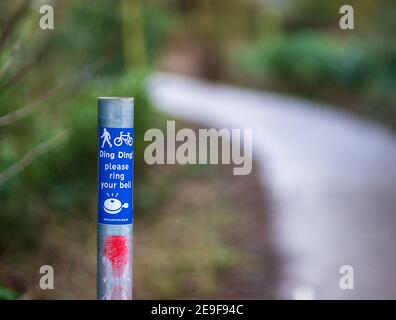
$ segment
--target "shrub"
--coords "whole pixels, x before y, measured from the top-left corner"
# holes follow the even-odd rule
[[[245,51],[242,56],[242,67],[249,74],[261,80],[269,80],[287,85],[294,88],[321,89],[325,86],[335,87],[354,90],[362,87],[369,77],[372,66],[369,53],[362,48],[351,43],[340,42],[328,36],[311,33],[301,33],[271,40],[258,42]]]
[[[315,98],[327,100],[353,109],[371,118],[379,120],[396,128],[396,96],[393,91],[396,84],[396,45],[391,41],[382,41],[374,39],[367,39],[363,42],[356,39],[348,41],[323,33],[303,32],[266,40],[259,41],[251,45],[240,54],[240,64],[242,72],[258,84],[267,87],[275,87],[297,94],[307,95]]]

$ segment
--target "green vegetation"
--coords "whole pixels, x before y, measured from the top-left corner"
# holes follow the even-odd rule
[[[243,63],[247,72],[254,74],[258,81],[272,80],[281,83],[287,79],[285,84],[297,89],[316,90],[360,90],[369,79],[373,65],[371,58],[366,50],[352,43],[344,43],[328,36],[315,33],[302,33],[272,40],[262,41],[248,50]]]
[[[388,47],[379,49],[371,47],[366,43],[353,39],[348,42],[342,41],[330,35],[309,32],[296,34],[280,38],[265,40],[254,45],[245,51],[241,59],[242,69],[253,78],[258,85],[267,86],[319,99],[323,99],[343,104],[346,97],[353,101],[353,105],[346,105],[367,116],[377,119],[396,127],[396,110],[395,106],[396,98],[392,89],[396,83],[392,49]]]
[[[234,225],[238,212],[223,199],[219,191],[225,177],[203,166],[161,171],[147,168],[143,162],[144,132],[151,127],[160,127],[165,124],[164,116],[155,112],[147,97],[146,84],[150,70],[157,62],[167,34],[171,28],[177,28],[168,7],[151,3],[98,0],[94,4],[77,1],[55,1],[56,27],[55,31],[43,32],[37,29],[37,10],[22,0],[8,3],[0,17],[0,22],[11,26],[5,37],[4,47],[0,49],[0,197],[2,204],[0,219],[0,256],[2,267],[0,271],[0,299],[29,298],[93,298],[96,278],[95,255],[97,125],[96,100],[98,96],[134,96],[136,101],[135,116],[135,171],[136,177],[135,210],[141,225],[136,227],[137,251],[136,280],[140,297],[169,298],[217,296],[226,291],[225,281],[221,276],[226,270],[241,269],[240,259],[250,259],[225,240],[224,236]],[[45,292],[37,288],[39,265],[52,264],[57,274],[55,292]],[[121,5],[128,10],[132,8],[141,8],[141,17],[130,24],[121,13]],[[9,20],[15,11],[21,11],[17,18]],[[144,43],[136,44],[135,37],[142,38]],[[206,213],[200,209],[202,205],[210,208]],[[144,227],[150,230],[148,239]],[[198,202],[196,191],[201,195]]]
[[[136,152],[135,169],[138,180],[143,179],[145,172],[143,161],[143,134],[149,127],[157,126],[157,117],[147,98],[146,83],[149,67],[137,65],[130,69],[125,67],[121,31],[123,26],[118,4],[112,1],[100,0],[93,5],[79,1],[54,2],[56,17],[56,27],[54,31],[42,32],[37,25],[37,8],[30,5],[30,1],[15,1],[4,6],[0,19],[1,25],[9,25],[8,29],[0,30],[3,41],[0,51],[0,197],[2,204],[0,220],[0,256],[3,264],[15,265],[27,261],[42,250],[48,228],[56,223],[85,219],[91,210],[95,212],[97,133],[96,100],[98,96],[135,96],[137,103],[135,117]],[[150,21],[145,21],[145,28],[150,31],[151,39],[147,44],[156,46],[158,28],[152,29]],[[23,292],[24,286],[16,285],[0,272],[0,279],[9,287],[15,287]],[[1,298],[12,297],[12,291],[1,289]],[[136,209],[144,213],[139,205],[139,200]]]
[[[0,285],[0,300],[12,300],[17,298],[18,297],[17,293],[9,289],[5,288]]]
[[[271,35],[266,34],[251,42],[236,55],[243,79],[255,86],[280,90],[321,100],[330,101],[370,118],[378,120],[396,128],[396,96],[393,89],[396,84],[395,53],[396,43],[391,33],[393,25],[389,18],[390,12],[396,13],[396,5],[387,2],[375,5],[365,2],[354,3],[356,31],[342,31],[338,28],[338,11],[339,5],[337,1],[333,3],[309,1],[296,1],[295,6],[290,8],[282,17],[282,22],[276,33]],[[319,18],[314,14],[320,12]]]

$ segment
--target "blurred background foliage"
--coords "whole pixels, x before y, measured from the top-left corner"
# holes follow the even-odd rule
[[[113,2],[100,0],[94,5],[82,1],[53,2],[56,14],[57,29],[45,32],[37,30],[37,4],[21,1],[4,4],[2,24],[12,23],[5,43],[1,56],[2,66],[9,66],[0,80],[1,87],[0,100],[3,118],[11,115],[10,123],[0,128],[1,136],[0,164],[3,169],[15,164],[30,150],[42,142],[50,139],[63,130],[69,129],[67,141],[53,148],[38,161],[33,161],[28,169],[1,184],[1,196],[3,204],[1,227],[5,229],[0,234],[1,249],[9,248],[9,239],[18,233],[18,242],[26,241],[26,245],[33,246],[38,239],[35,234],[40,232],[41,222],[26,231],[22,216],[37,222],[36,206],[45,206],[47,210],[57,213],[79,214],[85,210],[87,196],[95,193],[96,165],[96,106],[97,95],[110,96],[133,95],[139,103],[136,113],[137,154],[142,155],[143,132],[155,123],[151,107],[145,92],[145,81],[148,70],[145,66],[137,65],[127,71],[123,56],[121,31],[123,26],[120,11]],[[158,28],[147,26],[151,35],[150,45],[156,46]],[[141,156],[136,159],[137,174],[143,174]],[[21,11],[16,21],[9,22],[13,13]],[[17,110],[23,110],[23,116],[14,115]],[[28,232],[15,232],[19,228]],[[34,21],[33,28],[29,21]],[[41,53],[37,58],[36,51]]]
[[[78,1],[52,1],[56,19],[55,30],[41,31],[38,26],[39,1],[9,1],[1,3],[0,52],[0,197],[2,204],[0,220],[0,278],[2,268],[12,259],[22,261],[42,248],[43,235],[53,220],[76,219],[86,212],[92,211],[96,189],[96,100],[97,96],[134,96],[139,105],[136,109],[135,120],[139,125],[135,128],[136,141],[135,150],[140,156],[135,159],[137,180],[143,176],[143,132],[157,123],[145,91],[145,82],[149,69],[148,65],[127,66],[123,55],[122,20],[118,2],[99,0],[94,4]],[[163,31],[155,22],[153,29],[147,21],[142,27],[147,28],[147,44],[151,49],[150,57],[154,60],[154,52]],[[11,291],[1,290],[1,297],[13,297]]]
[[[337,103],[354,112],[396,127],[396,48],[395,31],[396,2],[391,0],[350,0],[355,10],[355,31],[339,30],[339,8],[345,1],[289,0],[98,0],[94,2],[73,0],[33,1],[0,1],[0,199],[2,206],[0,216],[0,270],[4,257],[13,252],[34,252],[40,248],[40,235],[54,217],[75,217],[94,210],[96,187],[96,96],[126,95],[136,97],[136,164],[137,183],[142,185],[137,191],[136,209],[139,213],[150,212],[158,203],[154,190],[144,177],[147,171],[143,162],[143,134],[147,128],[163,126],[163,118],[153,108],[147,98],[145,83],[152,70],[159,69],[187,73],[213,80],[286,92]],[[55,8],[55,30],[43,31],[38,28],[38,7],[47,2]],[[0,297],[13,297],[13,291],[0,287]],[[44,142],[43,150],[36,148]]]
[[[391,35],[394,24],[389,17],[396,13],[396,5],[390,1],[349,1],[354,6],[355,20],[355,31],[341,31],[338,27],[338,16],[334,15],[343,3],[339,1],[294,1],[292,5],[286,12],[278,33],[259,38],[247,45],[242,51],[239,62],[248,82],[261,87],[284,91],[313,98],[335,102],[362,115],[384,122],[394,127],[396,126],[396,96],[391,88],[395,85],[395,38]]]

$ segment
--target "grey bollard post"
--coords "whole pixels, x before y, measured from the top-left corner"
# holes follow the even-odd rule
[[[132,300],[132,247],[133,225],[133,169],[134,147],[134,98],[100,97],[98,101],[98,220],[97,283],[97,298],[101,300]]]

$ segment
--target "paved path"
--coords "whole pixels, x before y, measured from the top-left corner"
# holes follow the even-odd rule
[[[211,84],[176,75],[160,73],[153,76],[150,82],[151,97],[159,108],[173,115],[219,128],[253,128],[253,151],[265,184],[269,188],[274,206],[274,232],[276,243],[283,260],[283,274],[279,289],[281,298],[396,298],[396,138],[388,130],[328,107],[297,99],[264,92]],[[339,286],[339,270],[341,265],[351,265],[354,269],[354,290],[341,290]]]

